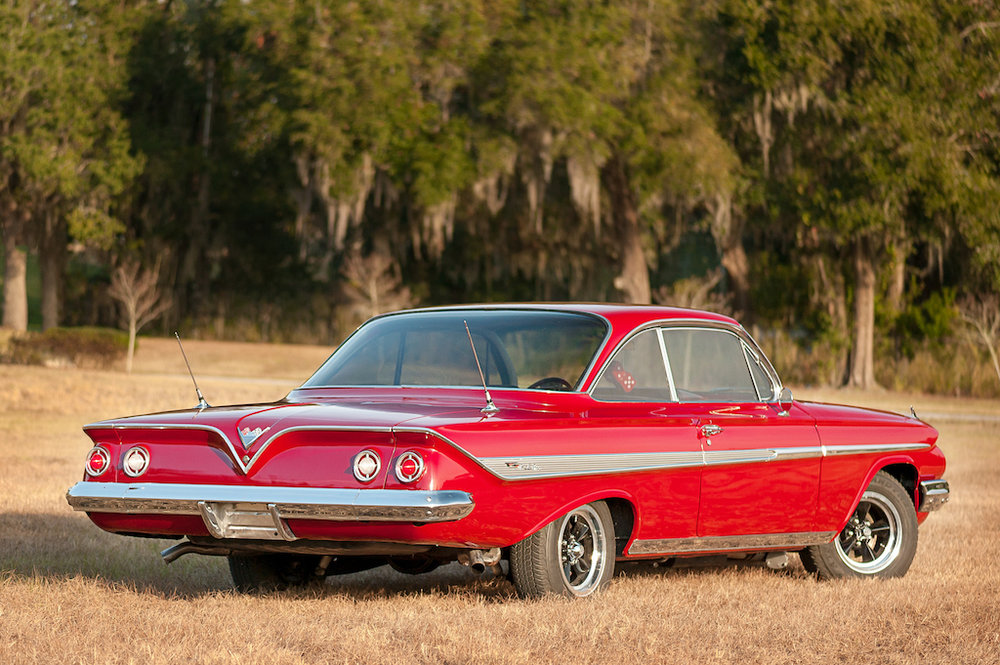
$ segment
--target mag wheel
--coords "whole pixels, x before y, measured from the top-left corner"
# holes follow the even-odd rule
[[[810,547],[800,553],[804,566],[824,578],[861,577],[897,577],[906,573],[912,561],[917,546],[917,524],[914,503],[897,480],[880,471],[866,490],[844,528],[831,543]]]
[[[237,590],[243,593],[253,593],[302,587],[324,579],[315,575],[315,570],[319,557],[306,555],[274,554],[264,555],[231,555],[227,557],[232,579]]]
[[[574,597],[588,596],[606,586],[613,575],[615,555],[614,545],[615,541],[613,523],[610,511],[604,502],[597,502],[577,507],[511,548],[510,557],[511,576],[519,595],[526,597],[536,597],[551,593]]]

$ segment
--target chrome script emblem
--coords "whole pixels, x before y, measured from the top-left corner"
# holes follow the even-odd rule
[[[248,448],[264,433],[270,429],[270,427],[264,428],[263,429],[259,427],[252,429],[245,427],[238,431],[242,443],[244,448]]]
[[[530,471],[538,471],[539,467],[535,464],[531,463],[513,462],[506,462],[506,467],[519,470]]]

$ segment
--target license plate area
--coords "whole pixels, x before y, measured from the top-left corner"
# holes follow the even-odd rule
[[[267,540],[297,540],[294,535],[280,516],[274,504],[242,502],[213,502],[199,501],[198,505],[205,525],[211,535],[216,538]]]

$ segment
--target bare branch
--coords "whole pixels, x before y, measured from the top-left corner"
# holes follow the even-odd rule
[[[964,29],[959,33],[959,38],[963,40],[970,36],[973,32],[980,32],[984,34],[989,30],[1000,26],[1000,22],[994,21],[990,22],[977,22],[970,25]]]
[[[134,353],[135,339],[137,332],[168,309],[171,304],[170,300],[161,293],[158,282],[160,266],[159,261],[152,269],[143,269],[138,261],[126,260],[116,268],[112,275],[111,283],[108,294],[120,303],[122,324],[129,330],[129,346],[126,364],[127,372],[131,372]]]
[[[1000,360],[997,349],[1000,338],[1000,299],[994,293],[975,297],[968,297],[959,302],[959,313],[961,318],[975,330],[978,335],[978,339],[988,350],[999,382],[1000,380]]]
[[[411,307],[413,303],[413,298],[408,287],[402,285],[398,264],[384,251],[376,251],[364,258],[356,248],[345,260],[342,272],[347,281],[346,288],[348,296],[353,302],[355,307],[365,319],[389,310]]]

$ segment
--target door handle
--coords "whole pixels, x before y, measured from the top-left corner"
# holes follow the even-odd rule
[[[722,433],[723,428],[717,425],[712,424],[708,424],[701,427],[701,433],[704,437],[708,438]]]

